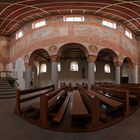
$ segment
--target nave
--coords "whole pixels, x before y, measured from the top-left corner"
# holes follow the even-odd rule
[[[139,84],[128,85],[128,83],[126,88],[124,84],[120,85],[104,83],[100,85],[95,85],[89,90],[86,84],[82,85],[77,84],[76,87],[71,88],[63,83],[63,85],[58,89],[54,89],[53,85],[42,88],[26,90],[18,90],[16,94],[16,103],[15,107],[14,112],[22,118],[31,123],[40,127],[45,128],[52,130],[70,132],[80,132],[91,131],[107,127],[113,125],[122,120],[125,119],[134,112],[139,106],[139,100],[140,96],[138,91],[139,87]],[[35,100],[38,98],[39,96],[39,100]]]
[[[140,111],[139,109],[129,117],[123,121],[120,122],[113,126],[109,127],[105,129],[102,129],[98,131],[87,132],[83,133],[63,133],[40,128],[29,123],[20,118],[14,113],[13,114],[13,110],[15,103],[15,99],[6,99],[4,100],[0,100],[1,109],[0,112],[1,117],[0,118],[1,123],[0,127],[1,127],[0,135],[1,139],[8,140],[13,140],[19,138],[17,139],[24,140],[29,140],[34,139],[39,140],[44,139],[57,140],[66,140],[64,139],[71,140],[79,140],[77,139],[83,140],[87,139],[88,140],[94,140],[92,139],[100,140],[105,138],[117,140],[125,140],[123,139],[132,140],[139,140],[140,135],[139,131],[140,127],[140,119],[139,121],[140,115]]]

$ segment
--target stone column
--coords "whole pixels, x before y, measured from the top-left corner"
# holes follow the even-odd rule
[[[54,84],[56,90],[58,87],[58,71],[57,64],[58,66],[59,57],[56,55],[52,55],[54,56],[51,56],[52,65],[51,74],[51,78],[52,84]]]
[[[32,77],[31,72],[32,74],[31,68],[31,64],[30,66],[27,62],[25,65],[25,87],[26,89],[30,89],[31,87],[31,83]]]
[[[121,63],[117,62],[119,63],[115,64],[115,80],[116,84],[120,84],[121,70],[120,72]]]
[[[95,64],[96,56],[90,55],[87,57],[88,63],[88,86],[90,89],[92,84],[93,86],[94,82],[94,68]]]
[[[138,64],[135,64],[133,70],[133,83],[138,83]]]

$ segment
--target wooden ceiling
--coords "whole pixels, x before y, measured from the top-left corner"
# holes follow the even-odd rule
[[[50,61],[50,57],[48,53],[47,54],[46,50],[42,49],[37,49],[39,50],[35,50],[32,54],[30,60],[31,64],[33,61],[40,62],[46,62]]]
[[[140,35],[140,0],[74,0],[24,0],[0,0],[0,35],[4,35],[9,36],[12,34],[25,24],[34,20],[37,19],[50,16],[56,15],[77,14],[90,15],[97,16],[101,16],[112,19],[121,23],[125,25],[129,28],[138,36]]]
[[[86,55],[85,54],[80,48],[76,47],[72,47],[64,49],[60,57],[60,59],[66,60],[67,59],[76,59],[85,60],[86,59]]]
[[[113,63],[113,55],[107,50],[104,50],[100,51],[96,60],[98,62],[106,62]]]

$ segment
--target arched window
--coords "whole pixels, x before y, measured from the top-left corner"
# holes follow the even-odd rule
[[[38,28],[42,26],[46,25],[46,23],[45,19],[42,19],[33,23],[32,24],[32,29]]]
[[[78,62],[76,61],[72,61],[70,64],[70,71],[79,71],[78,64]]]
[[[107,73],[111,73],[111,69],[109,64],[105,64],[104,67],[104,72]]]
[[[96,71],[96,65],[94,63],[94,69],[93,67],[95,73]]]
[[[23,35],[23,31],[21,30],[17,32],[16,35],[16,40],[22,37]]]
[[[125,35],[131,39],[132,39],[132,35],[131,30],[130,32],[127,28],[125,31]]]
[[[62,71],[61,70],[61,65],[59,61],[57,67],[58,68],[58,72]]]
[[[64,22],[84,22],[85,20],[84,16],[64,16],[63,19]]]
[[[102,20],[102,24],[111,28],[117,29],[116,28],[116,23],[111,21],[106,20]]]
[[[41,66],[41,70],[42,74],[43,72],[47,72],[47,65],[46,64],[42,64]]]

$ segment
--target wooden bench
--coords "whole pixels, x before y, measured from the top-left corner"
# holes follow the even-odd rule
[[[65,93],[65,90],[61,89],[61,92],[60,89],[49,93],[48,95],[47,93],[48,99],[48,108],[50,109],[54,107],[57,103],[57,101],[61,100],[59,99],[62,98]],[[35,102],[37,103],[34,103],[31,105],[33,109],[40,111],[40,102]]]
[[[68,88],[65,86],[64,86],[50,94],[42,95],[40,98],[40,103],[37,107],[37,108],[35,107],[34,109],[39,109],[40,115],[40,125],[45,128],[49,126],[49,120],[48,118],[50,113],[51,115],[51,111],[56,108],[59,103],[63,102],[58,111],[53,113],[55,114],[52,117],[52,121],[56,122],[60,122],[62,120],[64,113],[66,109],[66,106],[68,103],[69,96],[67,99],[67,92]]]
[[[128,116],[130,113],[129,98],[129,91],[125,89],[113,88],[109,88],[97,86],[92,86],[92,89],[95,91],[101,92],[100,93],[105,95],[106,97],[109,93],[110,97],[111,98],[117,100],[118,100],[118,101],[123,103],[124,113],[124,117]]]
[[[110,98],[110,97],[105,96],[92,90],[87,91],[94,95],[98,97],[101,101],[110,106],[114,108],[118,108],[123,105],[121,102],[115,100]]]
[[[54,90],[54,85],[50,85],[52,86],[40,87],[42,88],[31,89],[23,90],[17,89],[16,94],[16,104],[14,110],[15,113],[19,115],[22,113],[21,104],[22,103],[26,103],[24,102],[30,101],[39,97],[44,94],[46,94]]]
[[[70,95],[69,93],[61,106],[59,110],[56,114],[53,119],[53,121],[58,123],[61,122],[62,119],[66,110],[67,106],[69,102],[70,96]]]
[[[130,101],[133,100],[135,100],[138,106],[140,106],[140,84],[131,83],[125,84],[113,84],[108,83],[104,84],[100,84],[103,85],[99,87],[112,88],[117,89],[128,90],[129,92],[129,97]]]
[[[89,116],[91,119],[90,125],[92,126],[95,125],[93,126],[98,125],[100,124],[100,111],[99,102],[99,98],[96,96],[92,94],[89,94],[89,92],[81,86],[78,86],[78,89],[84,102],[84,105],[85,103],[87,109],[89,113]]]
[[[84,117],[88,116],[89,113],[88,112],[83,101],[79,92],[78,91],[74,91],[73,94],[72,100],[71,113],[72,117],[77,118]]]

